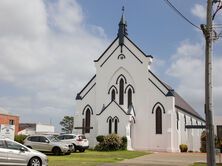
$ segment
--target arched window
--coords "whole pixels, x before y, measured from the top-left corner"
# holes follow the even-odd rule
[[[114,122],[114,131],[116,135],[118,132],[118,119],[115,119]]]
[[[85,120],[85,125],[86,129],[85,127],[85,133],[90,133],[90,123],[91,113],[89,107],[86,111]]]
[[[156,112],[156,134],[162,134],[162,112],[160,107],[157,107]]]
[[[177,131],[179,128],[179,114],[180,113],[176,112],[177,120]]]
[[[109,134],[113,133],[112,132],[112,119],[110,118],[108,122],[109,124]]]
[[[124,81],[121,77],[119,84],[119,104],[122,105],[124,104]]]
[[[115,99],[115,90],[113,89],[111,93],[111,101],[114,101]]]
[[[128,108],[131,104],[132,106],[132,90],[130,88],[128,91]]]

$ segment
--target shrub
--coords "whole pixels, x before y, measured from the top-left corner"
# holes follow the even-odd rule
[[[186,144],[181,144],[179,147],[181,152],[187,152],[188,148]]]
[[[106,136],[103,135],[98,135],[96,138],[97,142],[101,143],[102,142],[104,141],[104,137]]]
[[[22,144],[23,144],[25,139],[27,136],[28,135],[15,135],[15,138],[14,138],[16,142],[18,142]]]
[[[221,139],[217,137],[215,140],[215,147],[219,149],[220,149],[221,154],[222,152],[222,139]]]
[[[120,137],[116,134],[109,134],[111,135],[104,136],[104,140],[101,142],[97,141],[100,143],[97,145],[96,144],[95,150],[102,151],[113,151],[120,150],[121,148],[122,141]]]
[[[201,134],[201,145],[200,150],[203,154],[204,153],[206,152],[206,131],[203,131]]]
[[[126,150],[127,148],[127,138],[128,137],[124,136],[120,139],[122,140],[121,147],[122,150]]]

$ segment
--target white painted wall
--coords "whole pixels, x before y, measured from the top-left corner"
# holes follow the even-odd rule
[[[222,116],[214,116],[214,132],[216,136],[217,134],[217,126],[222,126]]]
[[[48,133],[46,132],[50,133],[54,133],[55,131],[55,127],[53,125],[41,124],[36,124],[36,133]]]
[[[133,124],[131,133],[132,137],[132,145],[135,150],[152,150],[176,152],[179,151],[179,145],[183,143],[187,144],[190,149],[199,149],[198,148],[199,133],[193,130],[185,130],[184,117],[185,112],[179,111],[179,128],[177,129],[176,113],[175,104],[175,96],[166,96],[168,89],[152,74],[148,70],[152,61],[152,57],[145,57],[141,51],[136,47],[125,37],[124,42],[125,46],[122,47],[122,53],[117,39],[113,44],[95,64],[96,70],[96,76],[82,92],[81,96],[86,96],[81,100],[77,100],[75,116],[74,117],[74,127],[82,127],[82,120],[86,116],[81,114],[87,104],[93,108],[93,113],[91,116],[91,125],[93,128],[86,136],[90,141],[90,146],[92,147],[97,143],[95,139],[97,135],[108,135],[108,126],[107,119],[109,116],[113,117],[117,116],[120,120],[118,130],[118,134],[122,136],[126,135],[126,125],[128,124],[129,116],[124,113],[120,107],[124,109],[127,113],[127,94],[124,94],[124,104],[119,106],[113,102],[110,104],[111,100],[111,96],[108,92],[111,86],[115,86],[119,91],[119,85],[116,81],[121,74],[126,78],[127,82],[124,86],[132,85],[135,90],[133,94],[133,104],[135,111],[135,124]],[[155,110],[152,114],[152,110],[154,105],[159,102],[166,112],[162,111],[162,134],[156,134],[155,123]],[[120,54],[124,54],[125,58],[119,60],[118,58]],[[189,121],[190,115],[186,114],[187,124],[191,123]],[[119,103],[119,92],[116,95],[116,102]],[[75,133],[79,133],[82,131],[73,129]],[[103,107],[108,107],[101,113]]]

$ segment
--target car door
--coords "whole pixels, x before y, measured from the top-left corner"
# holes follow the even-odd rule
[[[15,165],[27,165],[28,163],[28,156],[26,152],[26,151],[20,149],[26,149],[26,148],[19,144],[15,142],[8,140],[6,140],[6,143],[8,151],[8,159],[10,162],[11,163]]]
[[[44,136],[40,136],[39,139],[39,147],[41,150],[42,151],[50,152],[52,149],[52,145],[51,145],[49,140]]]
[[[40,152],[39,141],[39,136],[32,136],[28,138],[28,144],[25,144],[31,147],[32,149],[39,150]]]
[[[8,151],[5,144],[4,140],[0,140],[0,165],[2,165],[8,162],[8,152],[6,151]]]

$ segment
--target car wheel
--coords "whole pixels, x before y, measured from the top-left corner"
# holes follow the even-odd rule
[[[31,158],[29,162],[29,166],[41,166],[42,164],[41,165],[41,160],[39,158],[35,157]]]
[[[85,149],[81,149],[78,151],[83,152],[85,151]]]
[[[52,151],[54,155],[60,155],[61,153],[61,149],[58,147],[54,147]]]
[[[77,145],[73,144],[73,152],[76,152],[77,151],[76,146]]]

